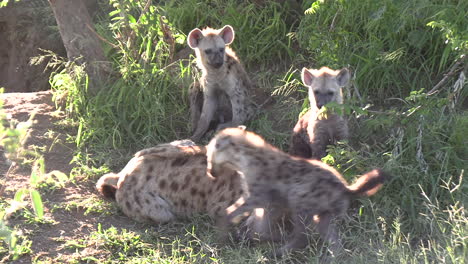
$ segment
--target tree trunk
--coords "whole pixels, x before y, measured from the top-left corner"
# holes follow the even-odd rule
[[[64,46],[66,50],[68,59],[79,65],[84,66],[89,79],[88,89],[93,95],[103,87],[103,83],[110,75],[111,71],[110,64],[105,56],[98,36],[94,30],[92,25],[92,21],[85,4],[82,0],[49,0],[49,2],[54,14]]]

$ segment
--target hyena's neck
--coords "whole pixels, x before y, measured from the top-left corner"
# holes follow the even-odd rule
[[[223,66],[218,69],[208,68],[210,66],[203,67],[202,70],[202,77],[207,80],[220,80],[226,78],[227,74],[226,68],[224,64]]]
[[[210,85],[217,85],[227,79],[227,73],[225,65],[224,65],[218,69],[209,68],[207,68],[211,66],[203,67],[202,70],[202,82],[203,82],[205,86]]]

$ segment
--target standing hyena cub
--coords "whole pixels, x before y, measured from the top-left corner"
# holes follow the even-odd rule
[[[308,86],[308,92],[311,109],[299,119],[293,131],[289,153],[292,155],[305,158],[320,159],[326,155],[326,149],[327,145],[336,143],[336,141],[348,138],[348,128],[346,120],[340,115],[334,114],[320,115],[319,108],[330,102],[336,102],[342,105],[343,101],[341,87],[345,86],[348,82],[350,78],[350,72],[345,68],[338,70],[332,70],[323,66],[320,70],[303,68],[302,73],[302,80],[304,85]]]
[[[317,160],[309,160],[289,155],[272,146],[259,136],[253,133],[237,128],[228,128],[217,134],[211,141],[207,147],[208,170],[215,178],[220,168],[230,168],[241,172],[247,185],[250,196],[243,202],[238,202],[227,209],[227,217],[219,224],[223,230],[240,215],[255,208],[270,208],[289,212],[293,225],[292,235],[289,241],[277,251],[275,255],[280,256],[292,250],[305,247],[308,243],[306,229],[314,220],[315,215],[318,219],[317,228],[322,238],[330,243],[331,250],[335,251],[341,248],[336,230],[331,224],[332,218],[344,214],[349,205],[350,198],[356,195],[373,195],[380,187],[388,175],[377,169],[369,172],[358,179],[353,185],[349,185],[335,169]]]
[[[234,31],[231,26],[227,25],[218,30],[207,28],[203,30],[197,28],[191,31],[188,36],[188,45],[195,50],[198,66],[202,72],[202,77],[191,86],[189,93],[192,128],[195,130],[191,140],[197,141],[201,139],[213,124],[216,129],[241,125],[245,122],[250,119],[253,113],[253,108],[248,94],[252,87],[251,81],[233,50],[228,45],[232,43],[234,39]]]

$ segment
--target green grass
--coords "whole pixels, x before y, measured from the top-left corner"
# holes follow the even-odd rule
[[[69,71],[57,72],[51,79],[56,95],[66,100],[65,109],[79,132],[75,140],[81,151],[76,156],[77,166],[71,176],[77,184],[93,182],[110,167],[121,169],[137,149],[190,136],[187,89],[198,72],[189,59],[171,62],[171,53],[186,48],[185,35],[195,27],[232,25],[237,32],[233,46],[259,89],[258,103],[263,103],[266,98],[273,97],[249,124],[247,128],[258,133],[275,145],[287,151],[290,133],[299,115],[308,106],[306,90],[300,83],[299,70],[303,67],[351,67],[354,80],[345,91],[345,102],[351,111],[349,118],[351,133],[349,141],[330,148],[330,154],[324,160],[341,171],[348,181],[375,167],[382,167],[394,176],[375,197],[358,199],[349,211],[348,217],[338,222],[346,252],[331,262],[338,263],[466,263],[468,259],[468,221],[466,205],[468,201],[468,186],[466,178],[468,121],[466,80],[456,89],[456,81],[463,81],[459,68],[436,94],[427,94],[467,49],[467,20],[463,10],[468,10],[467,1],[390,1],[352,0],[304,1],[300,10],[270,0],[260,7],[253,3],[234,1],[165,1],[143,13],[144,3],[137,1],[110,1],[126,12],[101,17],[96,25],[97,31],[116,47],[106,44],[106,53],[119,76],[95,96],[87,96],[85,78],[75,66],[74,74],[82,79],[72,79]],[[269,255],[274,245],[217,244],[213,224],[205,218],[196,218],[164,225],[140,225],[131,230],[102,225],[92,234],[75,241],[62,241],[66,246],[80,253],[71,259],[58,259],[63,262],[136,263],[281,263],[300,262],[317,263],[327,250],[316,233],[311,232],[311,245],[303,252],[282,260],[273,260]],[[92,216],[120,213],[114,208],[90,198],[72,202],[68,205],[56,205],[56,209],[85,209]],[[159,20],[162,15],[176,40],[172,48],[161,36]]]
[[[468,4],[463,1],[431,1],[427,0],[409,1],[352,1],[315,1],[306,12],[306,16],[301,21],[297,34],[300,43],[307,51],[311,59],[317,66],[326,65],[334,67],[350,66],[353,71],[355,78],[355,84],[365,96],[374,101],[381,102],[391,97],[401,98],[406,96],[412,91],[424,88],[429,91],[439,79],[440,74],[444,72],[457,57],[467,52],[468,46],[467,38],[466,17],[463,10],[467,10]],[[429,28],[430,23],[439,26],[433,26],[443,32]],[[448,44],[444,45],[444,38]]]
[[[291,44],[291,40],[287,35],[298,22],[298,15],[290,5],[282,5],[273,1],[261,7],[247,1],[243,2],[230,0],[226,1],[197,1],[193,0],[185,1],[174,0],[168,1],[164,8],[166,17],[179,29],[186,34],[196,27],[203,28],[207,26],[215,28],[220,28],[225,25],[232,25],[236,33],[235,40],[232,46],[242,61],[248,65],[262,63],[272,64],[276,66],[286,60],[294,56]]]

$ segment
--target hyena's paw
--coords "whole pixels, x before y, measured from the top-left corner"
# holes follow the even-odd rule
[[[227,216],[221,216],[216,222],[216,240],[218,244],[226,244],[229,242],[229,238],[230,226]]]
[[[288,247],[284,246],[273,250],[271,254],[274,258],[281,258],[288,255],[292,252],[292,249]]]

